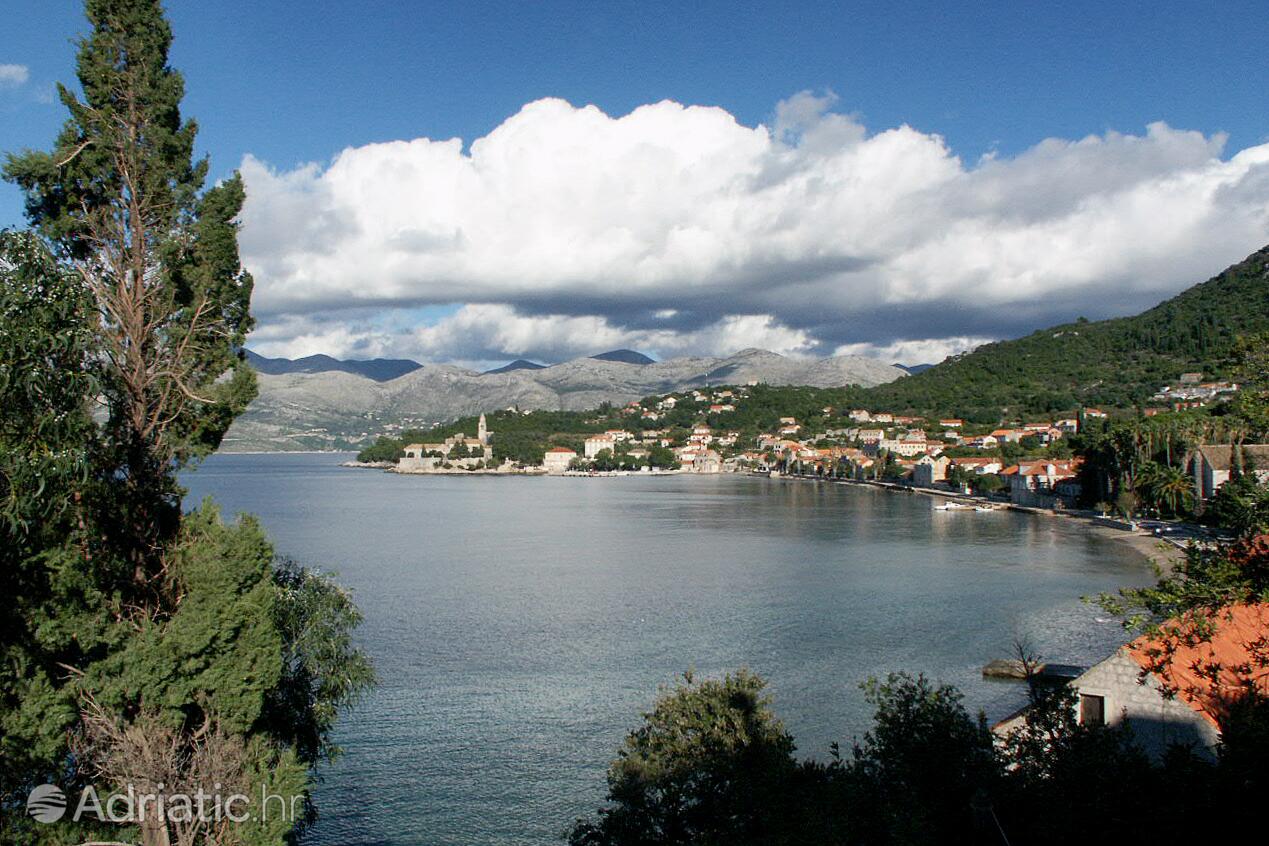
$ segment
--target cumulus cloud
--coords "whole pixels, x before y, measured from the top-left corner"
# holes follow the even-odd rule
[[[1139,310],[1207,276],[1269,241],[1269,143],[1224,157],[1225,138],[1152,123],[1139,135],[1112,132],[1076,140],[1047,139],[1018,155],[963,162],[939,136],[903,126],[870,133],[857,117],[836,111],[837,97],[803,92],[777,105],[772,126],[745,127],[723,109],[660,102],[618,117],[553,98],[532,102],[466,149],[460,140],[415,139],[346,149],[330,163],[280,172],[249,155],[241,165],[248,191],[241,236],[245,260],[257,279],[255,308],[264,320],[258,338],[276,352],[375,350],[436,360],[495,360],[518,356],[553,359],[631,345],[655,354],[728,353],[752,345],[794,354],[861,353],[889,360],[930,361],[989,339],[1012,336],[1081,314],[1093,318]],[[388,328],[394,313],[439,304],[461,304],[455,313],[426,325]]]
[[[27,66],[19,64],[6,64],[0,63],[0,88],[16,88],[25,84],[29,79],[29,70]]]

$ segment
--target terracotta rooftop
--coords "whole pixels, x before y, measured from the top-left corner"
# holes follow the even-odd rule
[[[1234,605],[1200,616],[1192,614],[1183,620],[1174,620],[1164,624],[1160,636],[1139,638],[1125,647],[1129,655],[1145,670],[1154,674],[1164,686],[1216,727],[1228,704],[1255,689],[1261,695],[1269,695],[1269,602],[1249,605]],[[1210,640],[1200,640],[1189,633],[1197,624],[1210,628]]]

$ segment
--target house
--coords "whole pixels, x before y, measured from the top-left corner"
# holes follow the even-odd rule
[[[885,436],[885,430],[881,429],[860,429],[858,432],[858,438],[863,444],[876,443],[882,440]]]
[[[1003,467],[999,459],[959,457],[950,459],[951,466],[959,467],[975,475],[988,475],[1000,473]]]
[[[877,452],[884,450],[901,456],[912,457],[925,453],[927,449],[924,438],[914,441],[910,441],[906,439],[882,439],[874,445],[868,443],[868,447]]]
[[[706,449],[698,452],[693,457],[690,469],[692,473],[704,473],[713,474],[720,473],[722,468],[722,460],[719,453],[710,449]]]
[[[1200,445],[1187,459],[1188,471],[1194,479],[1196,492],[1200,499],[1210,499],[1220,487],[1231,478],[1238,461],[1242,462],[1243,469],[1254,472],[1260,482],[1269,481],[1269,444],[1245,444],[1238,447],[1228,444]]]
[[[1080,722],[1117,725],[1125,722],[1142,748],[1158,759],[1172,744],[1195,745],[1200,752],[1211,755],[1220,737],[1221,723],[1232,704],[1254,690],[1261,695],[1269,694],[1269,670],[1264,666],[1263,645],[1269,633],[1269,603],[1230,606],[1212,613],[1207,623],[1211,628],[1210,640],[1194,642],[1185,632],[1191,627],[1176,620],[1163,624],[1160,636],[1138,638],[1070,682],[1077,693]]]
[[[1105,419],[1108,415],[1100,409],[1094,408],[1083,408],[1082,416],[1086,418]]]
[[[991,435],[980,435],[962,439],[960,445],[967,447],[979,449],[991,449],[997,447],[999,442],[995,436]]]
[[[964,421],[960,419],[953,418],[949,419],[941,419],[938,424],[945,429],[953,429],[960,428],[964,425]]]
[[[847,416],[852,420],[856,422],[869,422],[871,418],[869,412],[863,409],[856,409],[850,411]]]
[[[937,482],[945,480],[948,468],[951,464],[951,460],[946,457],[932,457],[927,455],[917,460],[913,472],[913,483],[918,486],[931,487]]]
[[[543,466],[548,474],[560,474],[568,470],[572,461],[577,458],[577,454],[574,450],[563,447],[556,447],[546,451],[543,460]]]
[[[1010,492],[1010,499],[1013,504],[1031,507],[1053,508],[1059,500],[1065,505],[1072,505],[1079,492],[1074,482],[1080,461],[1076,459],[1071,461],[1037,461],[1021,462],[1014,468],[1008,468],[1000,474],[1007,475]]]
[[[587,459],[592,459],[596,457],[598,453],[606,449],[611,451],[615,450],[616,440],[612,435],[606,433],[599,435],[593,435],[586,438],[584,442],[584,454]]]

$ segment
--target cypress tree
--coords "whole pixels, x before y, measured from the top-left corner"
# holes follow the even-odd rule
[[[82,95],[58,89],[70,115],[52,150],[8,156],[4,175],[23,189],[33,233],[0,233],[0,575],[0,587],[13,606],[0,623],[0,843],[139,840],[148,846],[182,842],[282,843],[311,820],[310,769],[338,753],[329,736],[337,714],[372,683],[373,671],[349,638],[360,617],[348,594],[320,574],[277,561],[262,528],[251,518],[227,525],[210,502],[183,516],[177,471],[215,450],[228,427],[255,394],[254,376],[240,352],[249,329],[252,279],[240,264],[235,229],[245,192],[237,175],[206,189],[207,161],[192,158],[197,125],[181,117],[182,77],[167,64],[172,35],[158,0],[86,0],[90,33],[79,43],[78,74]],[[211,788],[220,780],[225,792],[296,794],[304,800],[301,820],[281,816],[216,831],[160,819],[121,833],[112,825],[34,826],[19,813],[29,788],[40,783],[118,790],[129,784],[171,793]]]
[[[152,580],[160,552],[180,522],[175,474],[181,464],[215,449],[232,420],[255,395],[254,377],[239,352],[252,323],[249,310],[252,280],[239,264],[235,222],[245,195],[238,175],[203,192],[209,162],[192,158],[197,124],[180,116],[183,78],[167,62],[173,35],[158,0],[88,0],[85,8],[92,32],[80,41],[77,66],[82,98],[61,85],[58,94],[70,114],[52,151],[8,156],[4,175],[24,190],[28,216],[56,253],[81,279],[100,321],[101,389],[108,415],[102,445],[123,484],[113,494],[129,508],[114,540],[125,545],[138,584]]]

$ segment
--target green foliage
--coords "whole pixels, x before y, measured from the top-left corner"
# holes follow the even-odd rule
[[[1231,725],[1215,766],[1178,748],[1155,764],[1133,744],[1129,728],[1080,725],[1069,688],[1030,684],[1030,703],[1020,726],[1002,742],[993,737],[982,717],[968,715],[955,688],[899,673],[864,685],[875,711],[872,728],[845,761],[833,749],[827,763],[794,761],[793,744],[762,696],[762,680],[742,672],[717,681],[688,682],[661,696],[640,727],[631,733],[610,770],[608,804],[594,821],[577,821],[569,839],[576,846],[654,846],[658,844],[860,844],[935,844],[1117,842],[1189,843],[1247,812],[1265,786],[1263,757],[1269,750],[1268,710],[1252,701]]]
[[[251,278],[239,266],[235,222],[245,195],[236,177],[200,193],[207,163],[191,161],[195,125],[180,118],[181,77],[166,64],[172,35],[157,0],[88,0],[91,34],[80,43],[79,70],[83,99],[61,90],[70,117],[53,152],[10,156],[4,172],[25,191],[29,215],[41,234],[0,232],[0,579],[9,607],[0,628],[0,833],[18,843],[49,836],[7,818],[16,798],[41,781],[81,788],[103,759],[170,774],[187,767],[203,739],[215,736],[245,757],[239,770],[293,794],[307,794],[311,767],[336,751],[329,738],[335,717],[370,682],[369,667],[348,637],[359,618],[348,597],[323,577],[287,566],[275,568],[272,547],[253,518],[226,525],[211,503],[182,515],[177,468],[212,451],[254,392],[253,375],[238,356],[250,319]],[[289,821],[235,829],[236,843],[277,843],[292,832]],[[163,729],[168,739],[136,757],[120,746],[146,728]],[[130,832],[98,826],[62,833],[88,841],[115,840]],[[119,726],[109,745],[72,747],[96,726]],[[167,842],[150,830],[143,842]]]
[[[1172,382],[1183,372],[1201,371],[1215,377],[1230,374],[1229,358],[1239,337],[1269,330],[1269,297],[1265,294],[1269,268],[1268,246],[1212,278],[1139,315],[1096,322],[1077,322],[1044,329],[1020,339],[993,343],[948,360],[924,372],[857,393],[857,402],[870,408],[961,417],[972,422],[991,423],[1022,414],[1057,414],[1092,405],[1128,409],[1142,404],[1164,384]]]
[[[765,684],[758,676],[743,670],[719,680],[697,681],[688,673],[680,686],[662,693],[640,727],[630,733],[608,773],[610,806],[600,811],[597,823],[578,821],[569,839],[576,846],[604,844],[751,844],[778,842],[777,807],[771,800],[795,768],[792,739],[772,713],[763,691]]]
[[[361,450],[356,457],[358,462],[395,462],[404,456],[404,443],[399,439],[386,436],[379,436],[373,444]]]
[[[1122,590],[1116,595],[1102,595],[1098,601],[1109,612],[1126,618],[1128,628],[1155,628],[1160,622],[1177,617],[1191,611],[1212,611],[1237,603],[1269,601],[1269,539],[1261,538],[1246,538],[1229,545],[1222,544],[1203,547],[1192,545],[1186,550],[1185,557],[1170,570],[1159,574],[1156,584],[1148,587]]]
[[[1258,483],[1254,474],[1250,472],[1243,472],[1236,475],[1220,487],[1203,513],[1204,522],[1226,529],[1243,538],[1251,538],[1260,534],[1269,533],[1269,483]]]
[[[863,795],[857,802],[856,836],[865,842],[945,843],[949,834],[973,831],[972,800],[977,791],[991,789],[999,776],[991,734],[982,715],[975,720],[964,710],[959,692],[950,686],[933,684],[922,675],[915,678],[899,672],[882,681],[871,680],[863,685],[869,702],[875,707],[874,726],[854,748],[851,766],[852,782]]]
[[[1232,368],[1235,378],[1241,381],[1241,389],[1231,403],[1230,416],[1236,422],[1241,434],[1249,441],[1260,441],[1269,440],[1269,330],[1240,338],[1234,350]]]
[[[254,377],[238,352],[253,323],[248,310],[253,281],[239,263],[235,231],[245,192],[237,175],[200,194],[209,164],[192,158],[197,125],[180,117],[183,77],[166,63],[173,35],[157,0],[87,0],[86,12],[93,31],[81,41],[76,65],[83,98],[59,85],[59,96],[70,115],[52,151],[9,155],[3,173],[24,191],[29,219],[63,258],[76,266],[100,319],[99,342],[112,365],[104,370],[101,388],[106,403],[108,440],[130,477],[149,487],[172,466],[210,453],[255,393]]]

